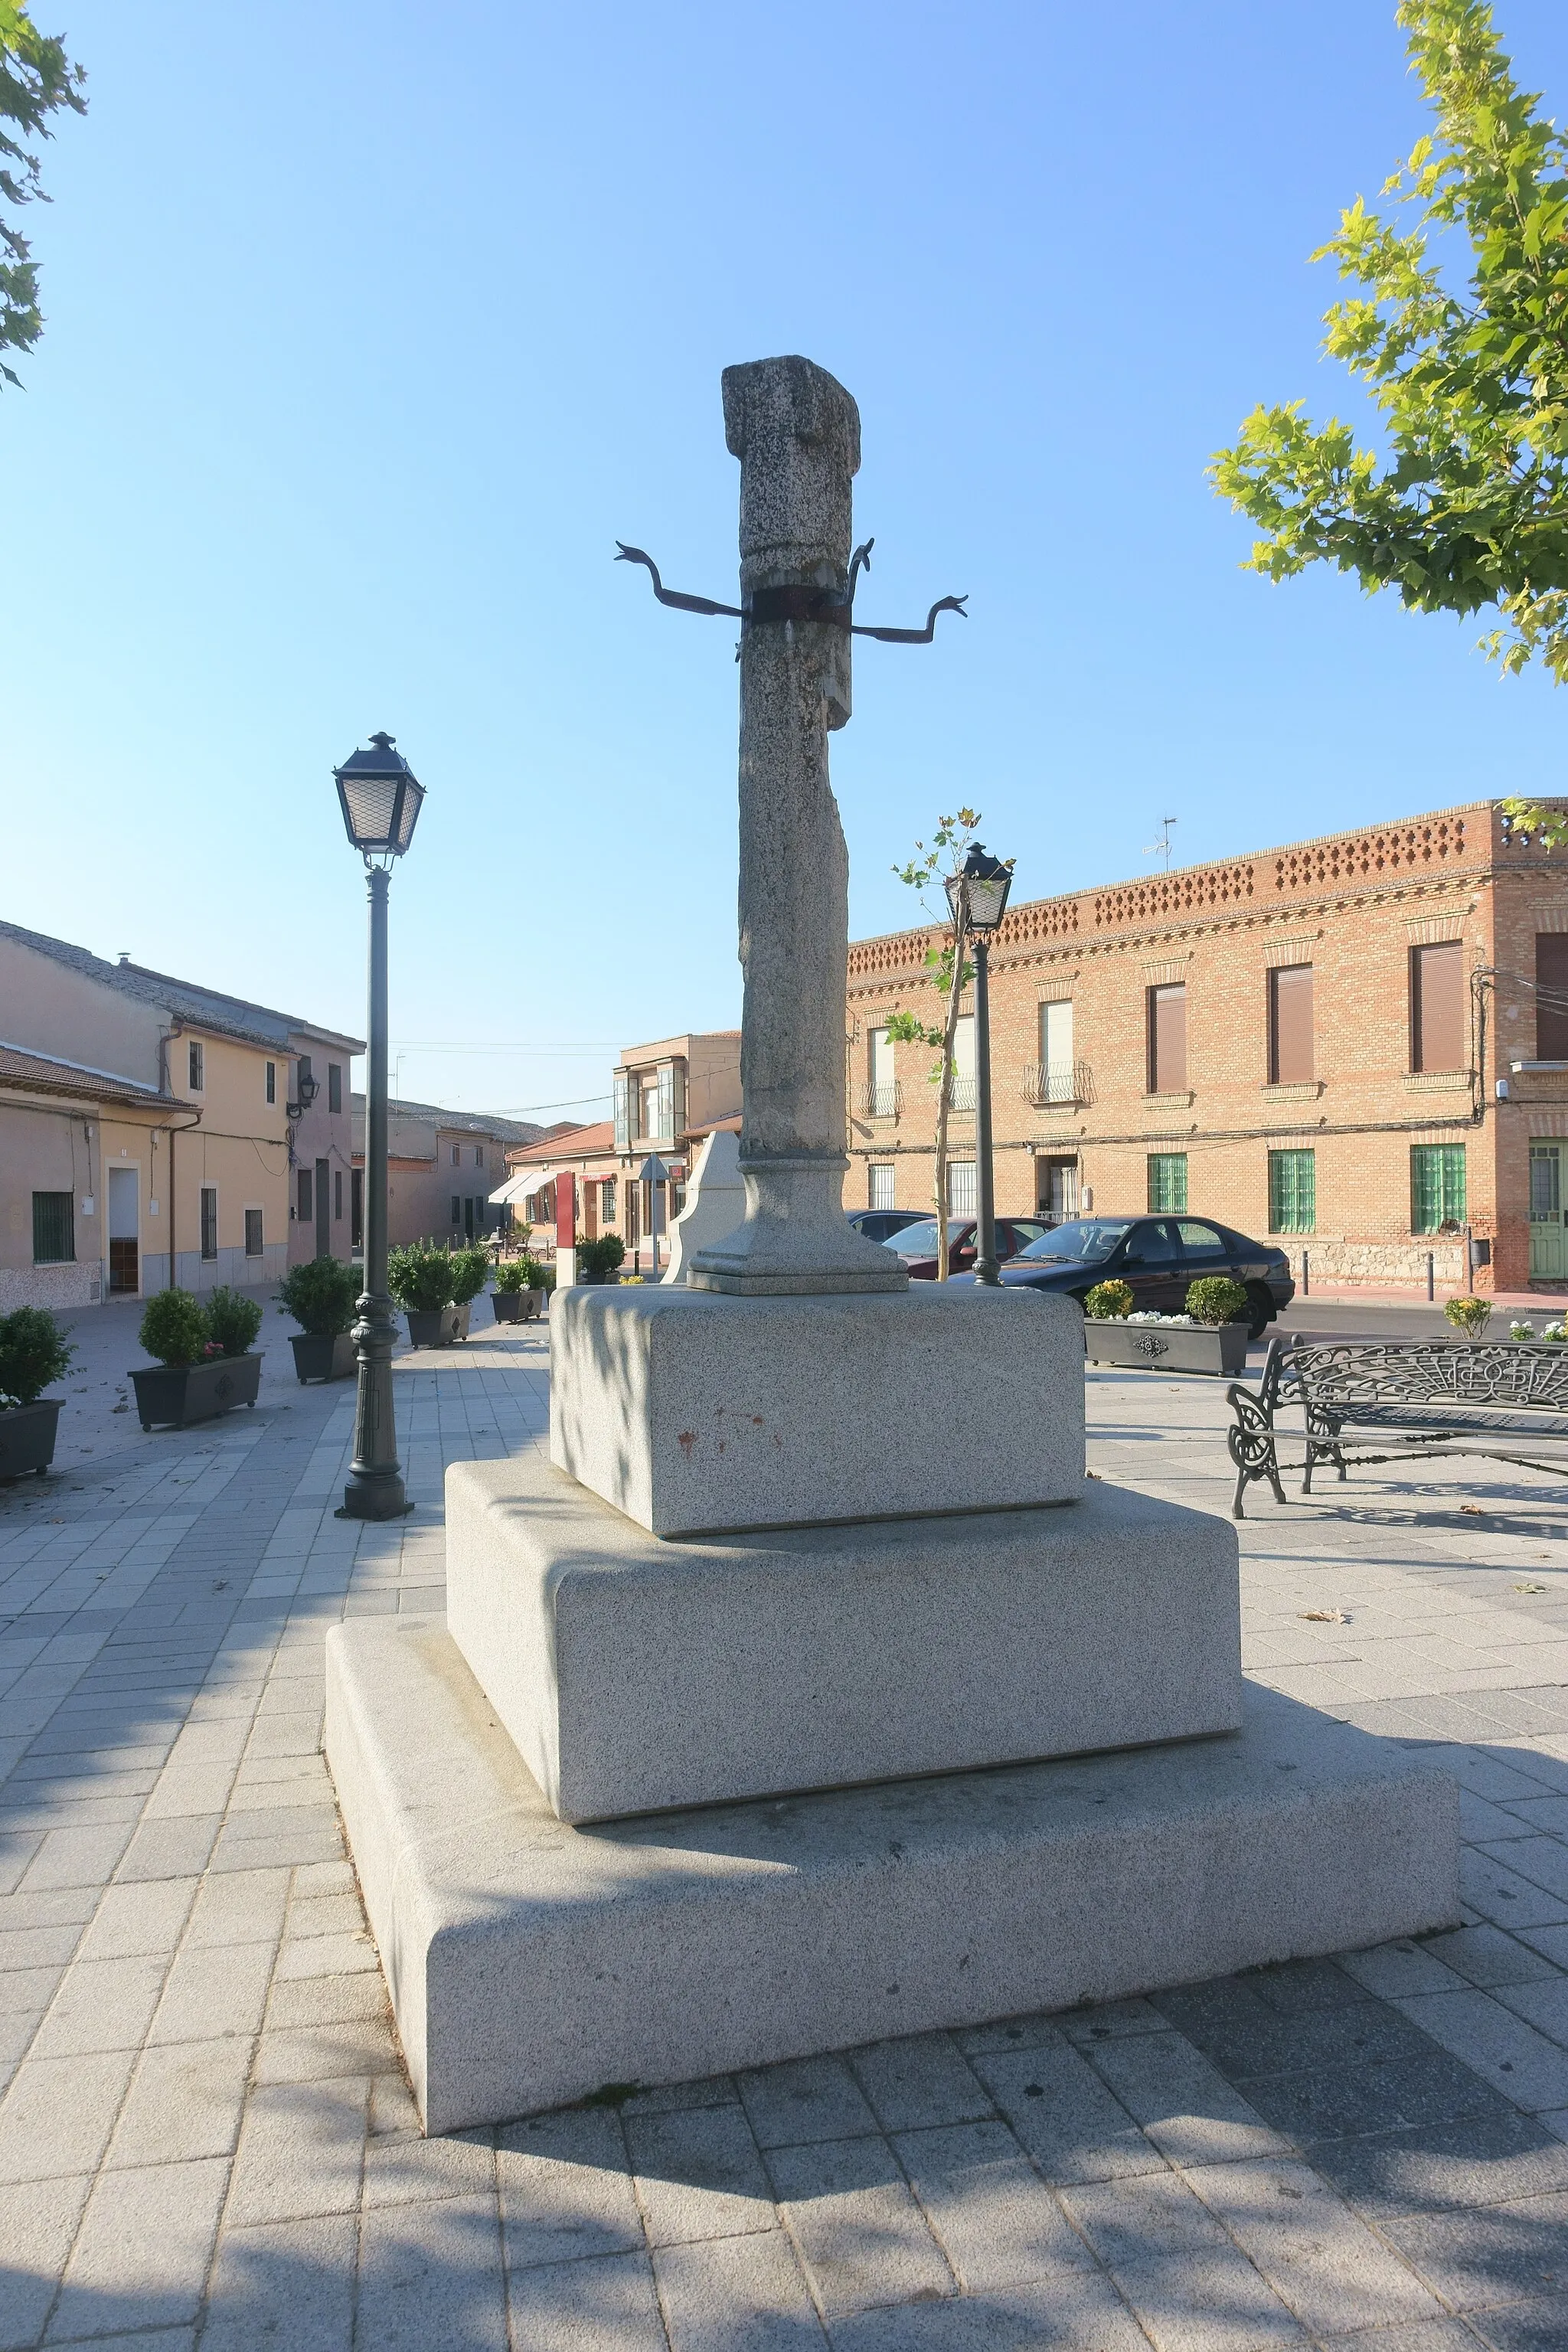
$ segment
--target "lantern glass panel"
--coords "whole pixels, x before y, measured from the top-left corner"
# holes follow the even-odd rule
[[[970,924],[973,929],[984,931],[993,929],[1001,922],[1008,893],[1010,877],[1005,873],[996,877],[967,877]]]

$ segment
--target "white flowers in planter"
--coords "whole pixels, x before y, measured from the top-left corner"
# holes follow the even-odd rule
[[[1174,1326],[1184,1328],[1198,1328],[1190,1315],[1164,1315],[1150,1310],[1133,1312],[1120,1319],[1131,1324]]]

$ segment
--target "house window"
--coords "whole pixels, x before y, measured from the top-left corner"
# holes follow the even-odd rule
[[[356,1168],[351,1171],[351,1248],[363,1248],[363,1170]]]
[[[976,1100],[976,1070],[974,1021],[973,1015],[961,1015],[955,1026],[954,1039],[952,1108],[960,1112],[973,1112]]]
[[[313,1216],[312,1170],[303,1166],[297,1172],[297,1219],[301,1222],[310,1222]]]
[[[1435,1233],[1446,1225],[1463,1223],[1467,1211],[1466,1151],[1462,1143],[1411,1147],[1411,1229],[1413,1233]]]
[[[1458,1071],[1467,1066],[1463,942],[1456,940],[1414,948],[1411,951],[1410,978],[1411,1067],[1414,1072]]]
[[[616,1183],[615,1179],[602,1181],[600,1187],[600,1215],[602,1223],[614,1223],[616,1214]]]
[[[342,1221],[343,1214],[343,1188],[342,1171],[339,1169],[333,1171],[333,1221]]]
[[[450,1223],[455,1226],[461,1223],[462,1212],[462,1203],[459,1196],[450,1196]]]
[[[74,1233],[74,1197],[70,1192],[34,1192],[33,1196],[33,1260],[38,1265],[75,1261]]]
[[[265,1065],[265,1100],[269,1105],[274,1105],[276,1101],[276,1087],[277,1066],[275,1061],[268,1060]]]
[[[247,1208],[245,1212],[245,1250],[247,1257],[260,1257],[263,1254],[263,1211]]]
[[[1187,1091],[1186,989],[1184,983],[1150,987],[1146,992],[1147,1063],[1148,1092],[1154,1094]]]
[[[868,1165],[868,1207],[873,1210],[892,1210],[895,1206],[895,1169],[891,1163]]]
[[[1315,1150],[1278,1150],[1268,1152],[1268,1231],[1278,1234],[1315,1232]]]
[[[640,1090],[641,1121],[639,1136],[647,1139],[658,1137],[659,1088],[658,1076],[643,1084]]]
[[[976,1213],[976,1163],[972,1160],[952,1160],[948,1164],[949,1213],[955,1217],[973,1216]]]
[[[1568,1061],[1568,934],[1540,934],[1535,940],[1536,1016],[1536,1057],[1543,1060]]]
[[[1268,1083],[1282,1086],[1310,1083],[1314,1077],[1313,1002],[1313,968],[1310,963],[1275,968],[1268,973]],[[1273,1230],[1310,1230],[1288,1226]]]
[[[204,1261],[216,1260],[218,1251],[218,1197],[216,1186],[202,1186],[200,1193],[200,1240],[201,1256]]]
[[[1039,1074],[1038,1100],[1045,1103],[1074,1101],[1074,1015],[1071,999],[1043,1003],[1039,1008]]]
[[[204,1087],[205,1055],[203,1045],[196,1041],[191,1041],[188,1045],[188,1077],[189,1087],[192,1091],[202,1091]]]
[[[1147,1162],[1147,1206],[1150,1211],[1184,1213],[1188,1209],[1187,1155],[1184,1153],[1148,1154]]]
[[[484,1155],[484,1150],[482,1146],[475,1146],[474,1161],[476,1167],[482,1169],[485,1163]]]
[[[342,1107],[342,1073],[341,1066],[328,1063],[328,1085],[329,1110],[333,1113],[341,1113]]]
[[[898,1110],[892,1045],[886,1027],[870,1029],[868,1038],[868,1084],[867,1110],[868,1117],[892,1118]]]
[[[454,1167],[460,1166],[461,1162],[460,1146],[455,1144],[450,1147],[450,1164]]]
[[[629,1150],[631,1139],[631,1103],[629,1074],[624,1070],[616,1070],[612,1075],[614,1140],[616,1150],[620,1152]]]

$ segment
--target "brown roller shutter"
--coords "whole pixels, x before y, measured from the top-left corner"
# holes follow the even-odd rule
[[[1537,999],[1536,1024],[1536,1056],[1543,1060],[1568,1060],[1568,934],[1537,934],[1535,945]]]
[[[1269,971],[1269,1054],[1271,1084],[1285,1085],[1306,1083],[1314,1078],[1313,1015],[1313,966],[1303,964],[1279,968]]]
[[[1415,948],[1412,952],[1412,1005],[1413,1067],[1417,1072],[1461,1070],[1468,1066],[1463,944],[1458,940]]]
[[[1149,1091],[1155,1093],[1184,1091],[1187,1087],[1186,1021],[1186,992],[1184,983],[1151,988],[1148,994],[1149,1060]]]

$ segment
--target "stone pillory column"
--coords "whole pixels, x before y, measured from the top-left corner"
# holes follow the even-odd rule
[[[690,1286],[744,1295],[896,1291],[908,1286],[900,1260],[852,1231],[842,1215],[842,1178],[847,1168],[844,1018],[847,948],[847,855],[828,773],[827,735],[851,716],[850,603],[851,482],[859,463],[859,414],[848,392],[813,362],[790,355],[726,369],[722,382],[727,446],[742,462],[741,504],[740,954],[744,971],[742,1058],[743,1111],[740,1160],[748,1202],[743,1223],[724,1241],[695,1254]]]

